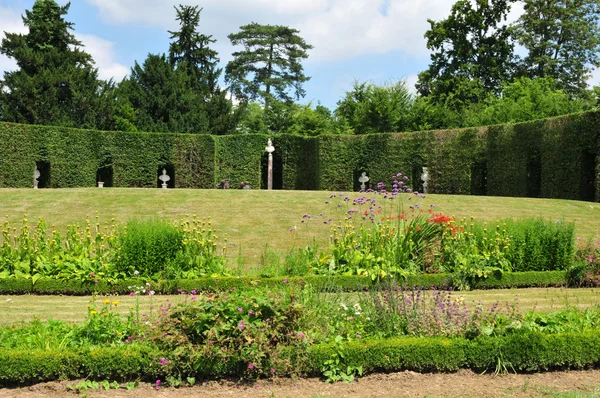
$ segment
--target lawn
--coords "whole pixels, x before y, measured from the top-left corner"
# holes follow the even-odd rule
[[[346,207],[339,209],[332,203],[326,205],[330,192],[314,191],[202,190],[121,189],[117,188],[101,189],[86,188],[82,189],[55,189],[51,190],[15,189],[0,189],[0,215],[6,215],[13,225],[19,225],[25,213],[32,224],[38,217],[43,217],[49,226],[55,225],[62,230],[70,223],[83,223],[87,217],[92,219],[98,214],[101,222],[110,222],[112,216],[121,223],[131,218],[163,217],[173,219],[195,214],[200,218],[211,218],[214,227],[228,237],[228,256],[232,264],[243,263],[247,267],[258,265],[261,254],[268,248],[282,253],[294,247],[302,247],[314,240],[322,247],[328,243],[329,227],[322,222],[329,217],[343,216]],[[443,195],[429,195],[425,200],[427,206],[434,203],[436,212],[440,212],[460,218],[473,216],[477,219],[487,221],[510,217],[514,218],[543,217],[548,219],[574,222],[577,236],[586,239],[600,237],[600,204],[567,200]],[[313,216],[308,223],[302,224],[302,217],[305,213]],[[298,227],[295,232],[289,232],[294,225]],[[350,196],[357,197],[358,192]]]
[[[174,304],[183,300],[184,296],[140,296],[136,297],[124,296],[97,297],[81,296],[35,296],[0,296],[0,326],[12,325],[24,321],[30,321],[37,318],[44,321],[49,319],[75,323],[79,323],[85,319],[88,309],[94,300],[97,306],[101,306],[104,299],[120,302],[114,310],[125,316],[130,312],[131,307],[139,303],[141,310],[149,314],[157,311],[161,304],[169,301]],[[529,289],[507,289],[461,292],[454,292],[452,297],[463,297],[468,304],[480,303],[487,309],[497,302],[503,307],[510,307],[514,305],[521,311],[552,312],[564,309],[568,306],[583,308],[600,305],[600,288],[571,289],[565,288],[533,288]],[[324,294],[323,298],[328,298],[351,304],[357,300],[356,294]]]

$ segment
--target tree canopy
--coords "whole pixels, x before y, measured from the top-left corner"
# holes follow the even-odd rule
[[[262,100],[267,111],[272,99],[285,102],[292,102],[293,98],[299,99],[305,96],[305,91],[302,86],[310,78],[304,75],[302,61],[308,58],[307,51],[314,47],[305,42],[298,30],[285,26],[260,25],[255,23],[240,27],[240,32],[228,36],[234,46],[243,46],[243,50],[232,53],[234,59],[227,64],[225,79],[230,86],[230,90],[238,99],[248,101]],[[293,97],[288,91],[293,91]]]
[[[112,128],[110,105],[104,94],[110,90],[112,84],[100,81],[91,56],[82,49],[82,45],[72,33],[73,23],[66,21],[64,17],[68,12],[70,3],[60,7],[54,0],[36,0],[31,11],[27,10],[22,19],[24,24],[30,31],[26,34],[7,33],[0,47],[0,52],[16,61],[19,70],[4,73],[4,78],[0,85],[0,100],[1,116],[3,120],[24,123],[96,128]]]
[[[434,101],[456,108],[482,99],[490,91],[496,93],[500,90],[502,83],[512,74],[513,56],[513,46],[508,27],[502,24],[510,9],[511,0],[459,0],[453,5],[449,17],[440,21],[428,20],[430,28],[425,34],[428,49],[432,50],[431,62],[427,70],[419,74],[417,89],[421,95],[430,97]]]
[[[519,61],[520,74],[532,78],[542,78],[549,77],[555,79],[559,88],[572,95],[580,96],[585,92],[592,68],[600,66],[600,0],[543,0],[524,0],[524,12],[513,28],[517,40],[529,53]]]

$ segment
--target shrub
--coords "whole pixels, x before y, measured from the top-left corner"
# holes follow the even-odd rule
[[[160,315],[154,326],[150,331],[149,341],[170,354],[168,360],[190,367],[185,371],[204,376],[212,376],[206,372],[222,363],[224,367],[232,366],[236,369],[236,373],[244,373],[251,377],[262,375],[270,375],[275,371],[291,372],[293,365],[284,353],[289,353],[289,347],[301,347],[308,344],[308,337],[302,330],[305,320],[306,309],[292,291],[269,291],[261,289],[239,290],[232,288],[228,293],[197,295],[193,292],[188,296],[186,301],[175,306],[168,305],[162,306]],[[202,364],[212,364],[205,369]],[[139,339],[145,339],[145,335],[139,335]]]
[[[571,268],[568,273],[569,284],[575,286],[590,286],[595,287],[600,286],[600,240],[597,242],[589,241],[584,243],[579,247],[577,249],[573,266]]]
[[[166,221],[158,219],[150,220],[132,220],[128,222],[124,233],[120,234],[119,239],[119,258],[117,262],[117,266],[120,271],[132,276],[136,271],[144,275],[155,275],[164,271],[169,260],[175,258],[177,252],[182,249],[183,233],[173,225]]]
[[[513,271],[543,271],[566,270],[572,265],[575,247],[574,224],[557,221],[555,222],[539,218],[518,221],[506,220],[506,228],[511,242],[507,257],[511,263]]]

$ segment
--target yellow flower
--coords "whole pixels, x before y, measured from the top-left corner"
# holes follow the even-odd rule
[[[90,313],[91,315],[95,315],[97,312],[94,310],[93,309]]]
[[[115,301],[112,303],[115,307],[119,305],[121,303],[119,301]]]
[[[103,313],[103,316],[107,317],[108,315],[108,313]]]
[[[106,303],[106,305],[110,304],[111,301],[107,299],[103,301],[105,305]]]

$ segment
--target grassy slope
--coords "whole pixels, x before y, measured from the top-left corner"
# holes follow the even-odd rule
[[[83,223],[86,217],[93,218],[97,210],[101,222],[110,220],[113,215],[120,222],[125,222],[128,218],[157,216],[175,218],[196,214],[201,218],[211,217],[214,227],[219,231],[228,235],[228,255],[235,264],[240,249],[246,266],[256,265],[265,246],[283,252],[295,246],[300,248],[314,239],[323,247],[327,242],[329,230],[318,215],[323,212],[324,217],[343,217],[345,206],[340,210],[333,204],[325,205],[329,192],[221,190],[172,190],[150,189],[88,189],[33,190],[29,189],[0,189],[0,217],[6,214],[13,226],[18,226],[26,213],[31,223],[43,216],[49,226],[54,224],[62,230],[70,223]],[[429,195],[424,206],[434,203],[437,211],[460,217],[474,216],[478,219],[490,221],[500,218],[544,217],[549,219],[575,222],[577,235],[585,239],[600,237],[600,204],[565,200],[465,196]],[[308,225],[301,224],[302,214],[310,214],[314,216]],[[295,224],[299,228],[294,234],[289,231]]]

